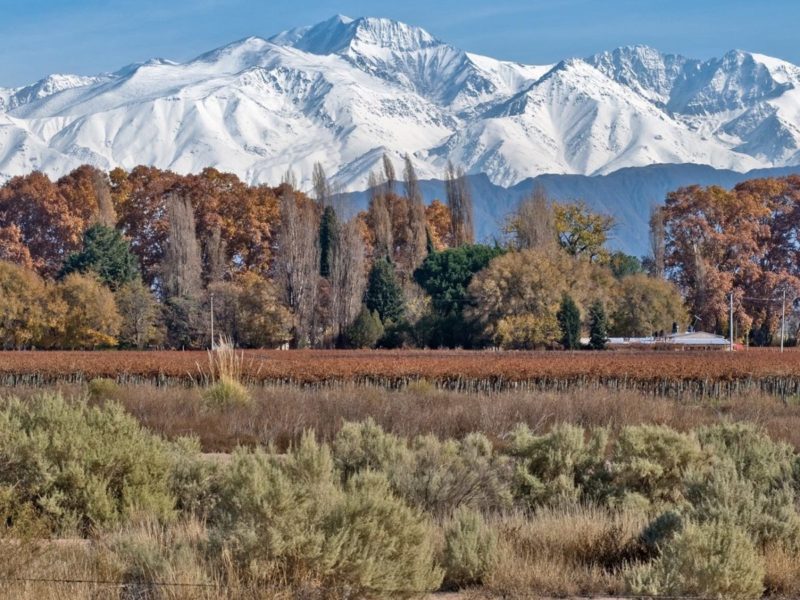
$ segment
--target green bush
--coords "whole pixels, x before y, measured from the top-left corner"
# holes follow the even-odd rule
[[[567,424],[562,424],[554,427],[548,434],[535,436],[526,425],[520,425],[512,432],[510,453],[518,459],[515,477],[515,494],[525,504],[531,507],[590,499],[601,494],[607,478],[605,464],[608,433],[605,429],[593,429],[588,437],[582,428]]]
[[[410,503],[438,517],[442,517],[451,513],[461,505],[483,510],[494,510],[508,507],[511,503],[510,484],[511,472],[508,460],[494,452],[492,445],[484,435],[473,432],[460,441],[450,439],[441,441],[433,435],[417,436],[411,446],[411,459],[392,468],[390,475],[390,480],[395,491]]]
[[[710,462],[694,434],[683,434],[664,426],[642,425],[623,428],[616,442],[612,458],[612,494],[617,502],[625,502],[627,496],[635,494],[656,506],[670,506],[684,504],[684,479],[689,471],[703,471]]]
[[[480,512],[468,509],[460,508],[445,528],[445,546],[442,563],[445,569],[445,581],[448,586],[459,588],[471,585],[481,584],[497,560],[497,537],[495,531],[486,524]]]
[[[172,514],[174,500],[168,490],[170,455],[168,446],[156,436],[145,431],[134,418],[126,414],[118,405],[110,404],[100,407],[89,407],[85,401],[67,402],[58,395],[40,395],[24,402],[12,398],[0,402],[0,484],[14,486],[20,502],[31,506],[52,524],[54,532],[63,533],[77,529],[85,534],[95,527],[118,523],[139,511],[166,518]]]
[[[182,514],[192,516],[204,521],[214,511],[220,498],[220,463],[202,456],[199,440],[195,438],[180,438],[175,442],[173,452],[173,463],[170,471],[169,486],[170,492],[174,496],[177,510]]]
[[[386,479],[379,474],[364,472],[352,478],[346,485],[344,497],[325,518],[324,527],[326,536],[325,553],[328,567],[326,588],[342,588],[359,598],[367,594],[386,596],[424,592],[437,589],[442,581],[442,571],[434,563],[433,527],[422,514],[394,496]]]
[[[800,519],[795,508],[795,495],[793,489],[785,482],[782,487],[772,486],[768,489],[745,479],[730,459],[726,458],[718,463],[711,472],[690,477],[687,483],[687,499],[691,504],[690,515],[697,522],[717,521],[737,526],[748,533],[753,541],[762,547],[772,544],[779,544],[784,547],[800,549]]]
[[[736,423],[727,423],[699,429],[697,433],[700,443],[720,458],[727,459],[733,464],[739,476],[751,483],[759,491],[767,491],[791,481],[793,477],[796,458],[794,451],[787,443],[772,441],[765,432],[752,424]]]
[[[764,588],[764,568],[762,559],[746,534],[735,526],[719,522],[712,522],[704,524],[689,523],[665,546],[662,553],[655,561],[628,569],[627,580],[629,590],[635,594],[671,596],[693,596],[726,600],[746,600],[760,598]]]
[[[387,433],[370,418],[362,422],[345,422],[334,440],[332,449],[335,464],[345,480],[357,473],[367,469],[388,473],[400,465],[410,460],[411,454],[405,441],[392,434]]]
[[[227,555],[254,581],[286,584],[295,588],[317,585],[329,590],[341,588],[352,592],[376,590],[388,593],[398,591],[424,591],[435,589],[441,581],[441,573],[434,567],[431,528],[422,516],[393,495],[384,477],[367,471],[355,475],[342,487],[327,446],[317,444],[312,435],[306,434],[299,445],[282,458],[260,450],[237,452],[230,466],[221,474],[220,499],[211,517],[211,540],[217,554]]]

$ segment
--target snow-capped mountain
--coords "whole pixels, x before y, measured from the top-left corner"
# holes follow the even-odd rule
[[[268,38],[250,37],[182,63],[156,59],[97,76],[53,75],[22,89],[0,89],[0,180],[38,168],[55,176],[87,162],[105,169],[146,164],[191,173],[209,166],[236,173],[249,182],[276,182],[291,167],[306,181],[317,161],[345,188],[361,190],[385,151],[397,159],[411,152],[421,178],[439,178],[450,159],[474,173],[485,173],[493,184],[509,186],[542,173],[593,175],[610,173],[622,168],[668,163],[694,163],[737,171],[800,164],[800,67],[777,59],[739,51],[703,62],[638,46],[625,47],[583,59],[569,59],[554,65],[523,65],[471,54],[442,42],[421,28],[385,19],[335,17],[317,25],[290,30]]]

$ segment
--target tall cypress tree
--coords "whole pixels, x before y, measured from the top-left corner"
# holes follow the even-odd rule
[[[562,298],[561,304],[558,312],[557,317],[562,336],[561,341],[564,348],[570,350],[579,348],[580,344],[580,311],[574,301],[569,295],[565,293]]]
[[[320,275],[325,278],[330,276],[335,241],[336,237],[336,230],[338,225],[335,211],[332,206],[327,206],[324,210],[320,222],[319,232],[320,254]]]
[[[589,310],[589,316],[590,338],[589,347],[594,350],[603,350],[607,347],[608,329],[607,317],[602,302],[597,299],[591,306]]]
[[[397,322],[402,318],[404,311],[404,301],[401,287],[397,280],[393,264],[386,258],[381,258],[375,261],[370,272],[364,302],[369,311],[376,311],[384,324],[388,321]]]

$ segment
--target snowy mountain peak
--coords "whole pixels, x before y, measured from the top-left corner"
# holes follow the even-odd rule
[[[270,38],[271,42],[280,45],[288,45],[313,54],[323,55],[343,53],[351,49],[369,47],[387,49],[399,52],[408,52],[442,44],[424,29],[411,26],[401,22],[383,18],[365,17],[354,19],[338,15],[311,27],[305,27],[287,31]]]

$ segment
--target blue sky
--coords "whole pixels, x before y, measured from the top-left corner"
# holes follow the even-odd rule
[[[293,26],[316,23],[335,14],[385,16],[422,26],[438,37],[463,49],[505,59],[531,63],[550,63],[566,57],[581,56],[627,44],[640,43],[702,59],[718,55],[733,48],[755,51],[800,63],[800,51],[796,31],[800,16],[800,0],[409,0],[384,4],[359,0],[332,2],[313,0],[0,0],[0,87],[23,85],[52,72],[91,74],[114,70],[129,63],[159,57],[183,61],[203,52],[250,35],[268,36]]]

